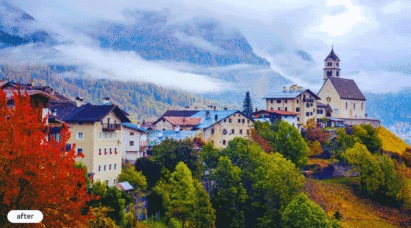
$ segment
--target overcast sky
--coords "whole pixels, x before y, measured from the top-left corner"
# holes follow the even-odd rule
[[[363,91],[379,93],[394,92],[411,87],[411,1],[364,0],[360,1],[350,0],[279,0],[275,1],[263,0],[244,1],[236,0],[175,0],[171,1],[161,0],[142,1],[130,0],[103,0],[97,1],[75,0],[44,0],[40,1],[26,0],[10,0],[9,2],[29,13],[44,26],[56,33],[64,40],[68,41],[67,45],[62,45],[56,48],[67,57],[113,72],[123,68],[123,75],[132,75],[132,71],[144,72],[141,79],[146,80],[154,75],[161,77],[168,74],[169,80],[164,80],[162,85],[168,85],[183,88],[186,83],[192,89],[197,80],[201,80],[203,86],[196,88],[203,91],[218,90],[222,89],[218,81],[212,81],[199,75],[179,72],[169,68],[163,68],[155,63],[149,63],[133,53],[122,54],[101,50],[87,38],[69,29],[73,25],[94,23],[102,20],[130,23],[125,12],[136,9],[161,11],[166,10],[173,16],[174,21],[187,20],[195,16],[203,16],[217,19],[229,28],[235,28],[245,36],[257,54],[269,60],[273,69],[299,84],[310,87],[314,90],[321,88],[323,61],[330,51],[332,44],[341,61],[342,77],[355,79]],[[312,56],[313,62],[307,63],[296,58],[294,50],[303,50]],[[178,82],[192,78],[191,82]],[[129,65],[140,66],[132,69]]]

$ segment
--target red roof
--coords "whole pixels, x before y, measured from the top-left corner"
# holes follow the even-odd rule
[[[263,115],[261,114],[268,113],[274,113],[284,116],[294,116],[301,115],[293,112],[292,112],[281,110],[260,110],[251,114],[255,117],[254,118],[262,117],[261,116]]]
[[[197,125],[201,122],[201,118],[191,117],[175,117],[167,116],[162,118],[167,119],[165,120],[169,121],[169,122],[174,125],[187,126],[193,126]]]

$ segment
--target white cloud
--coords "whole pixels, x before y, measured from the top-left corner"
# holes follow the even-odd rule
[[[395,1],[397,2],[393,2],[386,5],[381,8],[381,11],[386,14],[397,14],[401,12],[402,10],[409,9],[411,8],[411,4],[410,3],[406,4],[400,1]]]
[[[155,62],[146,61],[133,52],[119,52],[108,50],[103,50],[82,45],[62,45],[55,48],[60,51],[80,64],[86,65],[85,66],[86,71],[95,77],[102,78],[106,78],[114,80],[129,80],[151,82],[163,86],[182,89],[187,91],[199,93],[210,92],[215,92],[227,89],[222,87],[217,80],[212,80],[202,75],[175,71],[165,67]]]
[[[191,44],[199,48],[212,53],[217,54],[226,54],[226,51],[225,51],[221,48],[212,44],[203,38],[198,36],[189,36],[182,32],[177,31],[177,32],[174,33],[174,36],[179,40],[184,43]]]
[[[353,4],[350,0],[338,0],[340,1],[332,0],[327,0],[327,6],[331,7],[336,6],[344,6],[348,9],[346,11],[340,14],[336,15],[323,15],[322,22],[318,29],[320,31],[328,33],[331,37],[341,36],[349,32],[352,28],[360,23],[365,21],[367,18],[364,16],[362,8]]]
[[[411,75],[398,72],[373,71],[372,71],[365,71],[353,74],[348,74],[350,75],[345,78],[354,79],[360,90],[364,92],[368,92],[376,94],[380,94],[399,91],[403,89],[411,86]]]

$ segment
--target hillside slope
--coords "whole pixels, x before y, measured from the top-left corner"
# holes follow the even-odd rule
[[[381,126],[377,129],[378,133],[378,137],[382,140],[383,144],[382,148],[383,150],[399,154],[401,155],[407,149],[405,148],[411,147],[401,139],[391,132],[385,128]]]

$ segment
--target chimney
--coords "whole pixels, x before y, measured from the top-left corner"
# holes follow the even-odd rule
[[[161,130],[160,130],[158,136],[160,139],[163,135],[163,131]]]
[[[104,97],[103,100],[103,104],[109,104],[110,102],[110,98],[108,97]]]
[[[215,117],[215,121],[219,120],[218,119],[218,115],[216,113]]]
[[[286,87],[283,87],[283,92],[286,92]]]
[[[216,111],[216,106],[215,107],[214,105],[213,110]]]
[[[79,96],[75,98],[75,103],[76,101],[77,107],[78,107],[82,106],[84,103],[84,101],[83,97],[79,97]]]
[[[180,130],[180,126],[178,124],[175,128],[175,132],[179,132]]]
[[[302,86],[298,86],[297,89],[297,91],[302,91],[303,87]]]
[[[227,111],[227,107],[224,107],[224,110]]]
[[[206,119],[210,118],[210,112],[208,111],[206,111]]]

